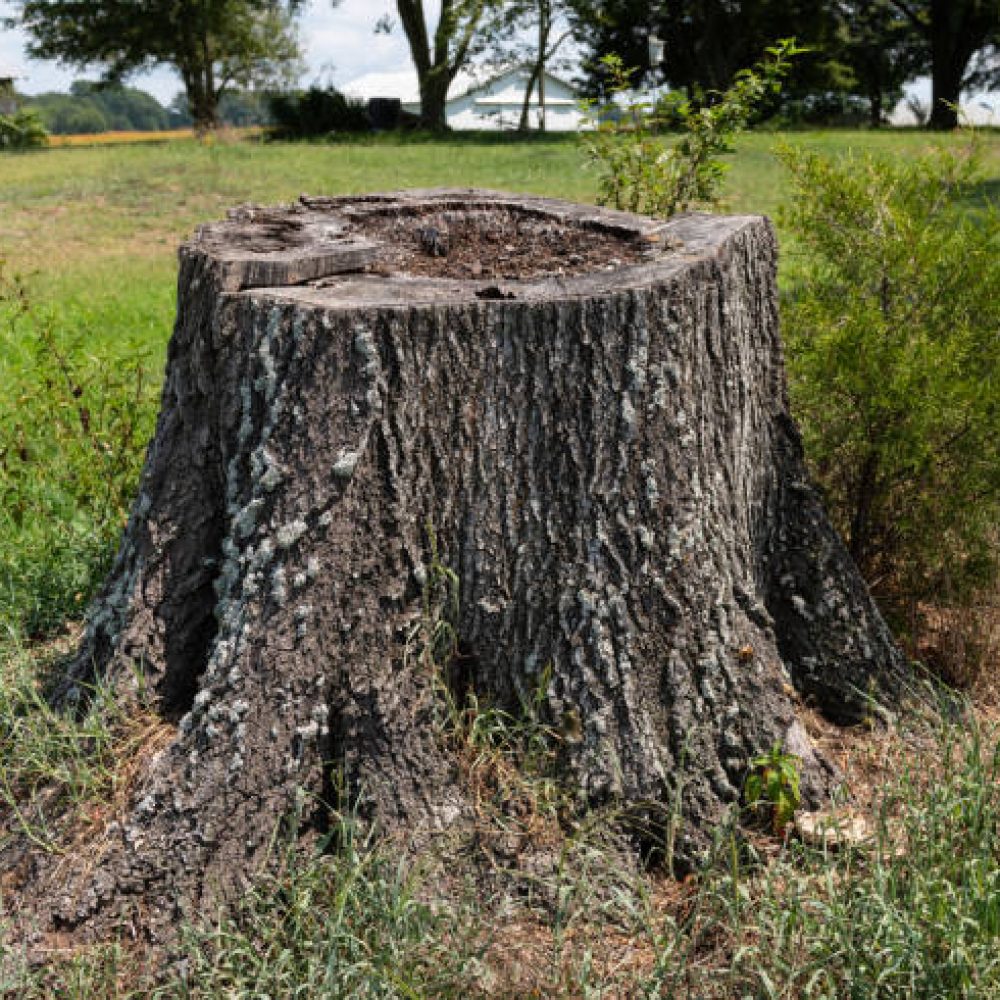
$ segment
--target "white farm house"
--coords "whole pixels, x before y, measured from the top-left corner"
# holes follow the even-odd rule
[[[530,72],[527,66],[517,65],[489,78],[477,78],[461,72],[452,83],[446,108],[447,122],[451,128],[461,130],[493,130],[514,129],[518,127]],[[345,85],[342,90],[346,96],[357,99],[394,98],[400,100],[404,111],[415,114],[420,112],[419,86],[413,70],[394,73],[373,73],[359,78]],[[583,116],[576,91],[570,84],[550,73],[545,73],[545,128],[550,131],[577,131],[581,126]],[[537,85],[533,92],[529,115],[529,128],[538,128],[541,112]]]

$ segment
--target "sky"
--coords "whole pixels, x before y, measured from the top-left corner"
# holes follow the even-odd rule
[[[382,16],[396,12],[394,0],[345,0],[335,9],[328,0],[310,0],[300,20],[300,33],[307,68],[301,82],[342,85],[369,72],[389,72],[407,69],[410,65],[409,51],[399,27],[390,35],[374,34],[374,24]],[[0,29],[0,66],[14,66],[23,76],[18,83],[20,91],[31,94],[52,90],[67,90],[74,79],[98,77],[100,71],[95,68],[85,71],[60,66],[54,62],[29,60],[25,51],[25,38],[22,32]],[[166,104],[182,89],[176,73],[164,68],[130,78],[130,83],[153,94]],[[432,23],[436,20],[439,4],[438,0],[427,0],[428,15]],[[7,0],[0,0],[0,19],[13,13],[14,5]]]

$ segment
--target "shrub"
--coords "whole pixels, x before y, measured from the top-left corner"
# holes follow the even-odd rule
[[[11,149],[26,149],[42,147],[46,144],[48,135],[37,113],[29,109],[23,109],[8,116],[0,115],[0,150]]]
[[[338,132],[365,132],[370,130],[369,116],[363,102],[349,99],[334,89],[312,88],[303,92],[273,95],[270,100],[270,112],[275,124],[276,134],[282,138],[303,138],[323,136]]]
[[[956,597],[987,580],[997,568],[991,533],[1000,509],[1000,439],[995,432],[1000,405],[1000,340],[1000,218],[993,206],[972,203],[977,175],[975,147],[960,152],[937,150],[912,159],[883,160],[872,156],[831,158],[784,145],[779,153],[792,178],[792,200],[785,219],[805,253],[786,298],[783,315],[794,407],[804,431],[807,455],[854,557],[871,584],[884,593]]]
[[[718,157],[731,151],[734,136],[747,128],[760,105],[779,91],[781,81],[788,71],[791,58],[801,51],[790,39],[768,49],[767,58],[753,69],[740,71],[729,89],[702,105],[675,96],[661,103],[662,118],[647,102],[631,101],[621,113],[599,112],[594,105],[590,109],[593,130],[583,133],[585,155],[598,169],[598,203],[618,209],[668,217],[699,203],[714,203],[726,169]],[[633,71],[626,69],[618,56],[607,56],[602,61],[610,76],[610,91],[617,96],[628,94]],[[681,135],[674,145],[668,147],[655,133],[668,126],[680,129]]]

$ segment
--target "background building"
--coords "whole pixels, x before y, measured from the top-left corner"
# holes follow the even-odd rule
[[[460,130],[495,130],[516,129],[520,122],[525,93],[530,77],[528,66],[518,65],[486,78],[460,73],[453,82],[446,108],[448,126]],[[380,99],[398,99],[404,112],[418,114],[420,110],[419,90],[415,73],[405,71],[396,73],[378,73],[365,75],[343,86],[342,90],[346,97],[364,100]],[[580,107],[580,97],[573,86],[559,77],[545,73],[544,127],[549,131],[575,131],[580,128],[584,117]],[[539,128],[542,112],[537,86],[532,95],[528,124],[531,129]]]

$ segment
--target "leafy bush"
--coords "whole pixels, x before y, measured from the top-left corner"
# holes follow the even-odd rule
[[[646,102],[630,101],[622,113],[607,114],[590,107],[592,130],[582,133],[585,154],[598,170],[598,202],[613,208],[664,217],[685,211],[694,204],[715,202],[726,168],[718,157],[731,151],[734,136],[747,128],[758,107],[780,90],[781,81],[788,71],[791,59],[801,50],[789,39],[769,49],[765,60],[752,69],[740,71],[729,89],[700,106],[688,99],[672,97],[661,108],[662,117]],[[601,60],[610,76],[610,92],[619,96],[629,93],[632,74],[615,55]],[[682,135],[674,145],[666,146],[656,133],[668,125],[680,128]]]
[[[847,155],[836,160],[784,145],[779,154],[792,175],[792,200],[785,219],[806,254],[798,261],[797,278],[786,296],[783,314],[794,408],[804,430],[807,455],[854,557],[870,582],[882,591],[953,598],[989,579],[996,569],[994,530],[1000,510],[1000,438],[996,431],[1000,405],[1000,217],[993,205],[972,203],[977,175],[975,150],[929,152],[922,156],[892,160]]]
[[[117,357],[91,357],[82,339],[66,343],[51,313],[32,302],[23,284],[5,276],[0,265],[0,357],[5,361],[4,390],[0,403],[0,619],[32,636],[46,631],[73,613],[79,614],[109,566],[114,546],[126,519],[140,471],[144,445],[152,429],[155,409],[144,357],[128,345]]]
[[[305,138],[322,136],[340,132],[366,132],[370,130],[370,122],[364,102],[349,99],[334,89],[313,87],[305,91],[271,96],[270,111],[274,122],[276,134],[282,138]]]
[[[37,113],[30,109],[22,109],[9,116],[0,115],[0,151],[7,149],[27,149],[41,147],[46,144],[48,135]]]

